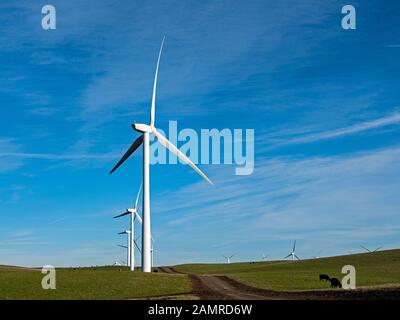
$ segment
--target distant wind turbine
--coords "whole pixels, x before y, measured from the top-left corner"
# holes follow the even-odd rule
[[[118,218],[126,215],[130,215],[130,225],[131,229],[130,246],[130,258],[129,262],[131,270],[132,271],[134,271],[135,265],[135,261],[134,246],[138,247],[136,243],[134,238],[135,234],[135,219],[137,219],[142,224],[142,220],[138,212],[138,203],[141,190],[141,186],[140,186],[136,199],[134,207],[126,209],[126,212],[123,213],[114,217],[114,218]]]
[[[291,253],[284,258],[285,259],[289,257],[292,257],[292,261],[294,261],[295,258],[299,260],[300,260],[298,256],[295,254],[296,244],[296,239],[294,242],[294,245]]]
[[[233,257],[237,254],[233,254],[230,256],[221,255],[226,259],[226,263],[229,264],[230,264],[232,257]]]
[[[131,251],[131,247],[130,249],[131,243],[131,231],[129,230],[125,230],[127,231],[124,231],[117,234],[127,234],[127,247],[126,245],[127,253],[127,265],[130,266],[131,258],[130,259]]]
[[[371,253],[372,252],[376,252],[380,250],[383,246],[381,246],[377,248],[374,250],[372,250],[372,251],[364,246],[360,245],[362,246],[359,246],[368,252]]]
[[[312,258],[316,259],[320,258],[320,256],[322,252],[322,250],[320,250],[317,254],[317,255]]]
[[[262,259],[263,261],[267,259],[268,255],[265,255],[263,252],[262,257]]]
[[[142,272],[151,272],[151,235],[150,212],[150,163],[149,159],[150,155],[149,148],[149,138],[150,134],[156,136],[160,144],[179,157],[183,162],[187,164],[208,182],[212,184],[211,180],[183,153],[157,130],[154,125],[155,123],[155,106],[158,70],[165,37],[164,37],[161,44],[156,66],[154,81],[149,124],[132,124],[133,129],[141,133],[141,135],[136,139],[110,173],[111,174],[127,159],[132,155],[139,146],[143,144],[143,213],[142,236]]]

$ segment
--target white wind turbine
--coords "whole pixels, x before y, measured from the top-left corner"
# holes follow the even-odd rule
[[[229,264],[230,264],[231,260],[231,258],[235,256],[237,254],[233,254],[230,256],[221,255],[226,259],[226,263]]]
[[[127,246],[118,245],[118,246],[125,247],[127,250],[127,266],[130,266],[130,262],[131,262],[130,258],[131,254],[131,232],[130,230],[126,230],[119,233],[117,234],[127,234]]]
[[[263,261],[267,259],[268,255],[265,255],[263,252],[262,257],[262,259]]]
[[[296,239],[294,242],[294,245],[291,253],[285,257],[285,259],[289,257],[292,257],[292,260],[296,259],[295,258],[299,260],[300,260],[298,256],[295,254],[296,244]]]
[[[212,184],[211,180],[184,154],[166,138],[158,132],[154,125],[155,121],[155,104],[157,81],[159,65],[161,55],[165,38],[164,37],[159,51],[155,73],[151,106],[150,119],[150,124],[132,124],[133,129],[141,133],[141,135],[136,139],[110,173],[113,173],[126,159],[133,154],[138,147],[143,143],[143,210],[142,239],[142,272],[151,272],[151,232],[150,209],[150,183],[149,150],[149,135],[152,134],[157,137],[160,144],[179,157],[183,162],[187,164],[206,180],[211,184]]]
[[[322,258],[321,257],[322,250],[318,251],[317,255],[316,255],[311,258],[316,259]]]
[[[120,266],[125,264],[124,261],[120,261],[116,260],[113,265],[114,266]]]
[[[114,217],[114,218],[118,218],[126,215],[130,215],[130,225],[131,229],[130,246],[131,253],[130,254],[130,260],[129,264],[132,272],[133,271],[134,271],[135,264],[135,260],[134,247],[135,246],[140,250],[136,242],[134,237],[135,235],[135,227],[134,229],[135,219],[137,219],[140,223],[141,225],[142,221],[142,220],[138,212],[138,203],[141,190],[141,185],[137,195],[134,207],[126,209],[126,212],[123,213]]]

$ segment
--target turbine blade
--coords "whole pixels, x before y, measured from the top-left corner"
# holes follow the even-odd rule
[[[293,248],[292,252],[295,252],[296,242],[296,241],[295,239]]]
[[[142,219],[138,213],[136,209],[135,210],[135,215],[138,220],[141,225],[142,223]]]
[[[153,129],[152,133],[157,137],[159,141],[164,147],[168,149],[173,153],[177,155],[183,162],[187,164],[193,169],[208,182],[213,186],[213,182],[184,154],[175,146],[167,139],[154,128]]]
[[[139,252],[141,253],[141,251],[136,241],[134,239],[134,243]]]
[[[384,246],[381,246],[379,247],[372,252],[376,252],[382,248]]]
[[[291,256],[291,254],[290,254],[285,257],[283,258],[285,259]]]
[[[164,36],[162,41],[159,53],[156,67],[155,74],[153,89],[152,102],[151,107],[150,122],[150,126],[153,127],[154,127],[155,117],[155,101],[157,84],[158,72],[160,60],[161,55],[165,39],[165,36]]]
[[[142,185],[141,183],[138,194],[137,193],[137,197],[135,203],[135,207],[133,208],[137,209],[138,205],[139,198],[141,191]]]
[[[296,260],[300,260],[300,259],[297,255],[293,255],[298,259]]]
[[[126,234],[126,231],[122,231],[124,232],[120,232],[117,234]]]
[[[361,245],[360,247],[361,247],[366,250],[366,251],[371,252],[369,249]]]
[[[142,135],[136,139],[123,156],[115,166],[110,172],[110,174],[112,174],[131,154],[133,154],[136,149],[142,144],[143,140],[143,135]]]
[[[131,213],[128,211],[125,212],[119,215],[115,216],[114,217],[114,218],[118,218],[129,214]]]
[[[117,246],[127,249],[129,247],[122,245],[117,245]]]

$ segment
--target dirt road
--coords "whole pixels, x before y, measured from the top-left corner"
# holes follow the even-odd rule
[[[285,292],[262,289],[249,286],[225,276],[209,275],[199,275],[189,274],[188,276],[192,282],[193,290],[193,294],[204,300],[400,300],[400,288],[374,288],[351,290],[344,290],[340,289],[334,290],[326,290],[295,292]],[[179,273],[170,267],[159,268],[159,272],[171,273]]]
[[[255,288],[244,286],[237,282],[232,280],[229,278],[223,276],[201,275],[203,276],[195,275],[189,275],[192,282],[193,288],[193,292],[201,298],[199,299],[243,300],[256,300],[275,299],[279,299],[279,297],[274,297],[273,294],[269,295],[266,295],[266,292],[260,292]]]

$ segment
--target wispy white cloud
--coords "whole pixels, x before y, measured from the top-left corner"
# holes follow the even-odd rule
[[[11,154],[16,153],[20,150],[20,146],[10,139],[0,139],[0,154]],[[22,166],[23,164],[24,163],[20,160],[22,159],[17,159],[14,161],[8,161],[8,159],[0,157],[0,173],[5,172],[12,171]]]
[[[355,124],[350,126],[345,127],[333,130],[326,131],[322,131],[315,133],[297,136],[293,138],[284,139],[274,138],[277,142],[269,148],[274,148],[285,145],[310,143],[314,142],[342,137],[351,135],[363,132],[369,130],[377,129],[383,127],[400,123],[400,113],[395,113],[388,116]]]
[[[66,220],[66,217],[62,217],[58,218],[50,222],[50,224],[55,224],[63,221]]]
[[[102,159],[114,159],[119,156],[116,154],[63,154],[41,153],[35,153],[13,152],[0,152],[0,157],[10,157],[26,159],[32,159],[55,160],[80,160],[97,159],[101,160]]]
[[[23,246],[30,245],[28,246],[35,245],[44,244],[45,242],[43,238],[37,235],[35,231],[31,229],[20,229],[22,230],[17,230],[5,233],[4,232],[5,237],[0,238],[0,247],[4,247],[6,248],[10,246]]]

